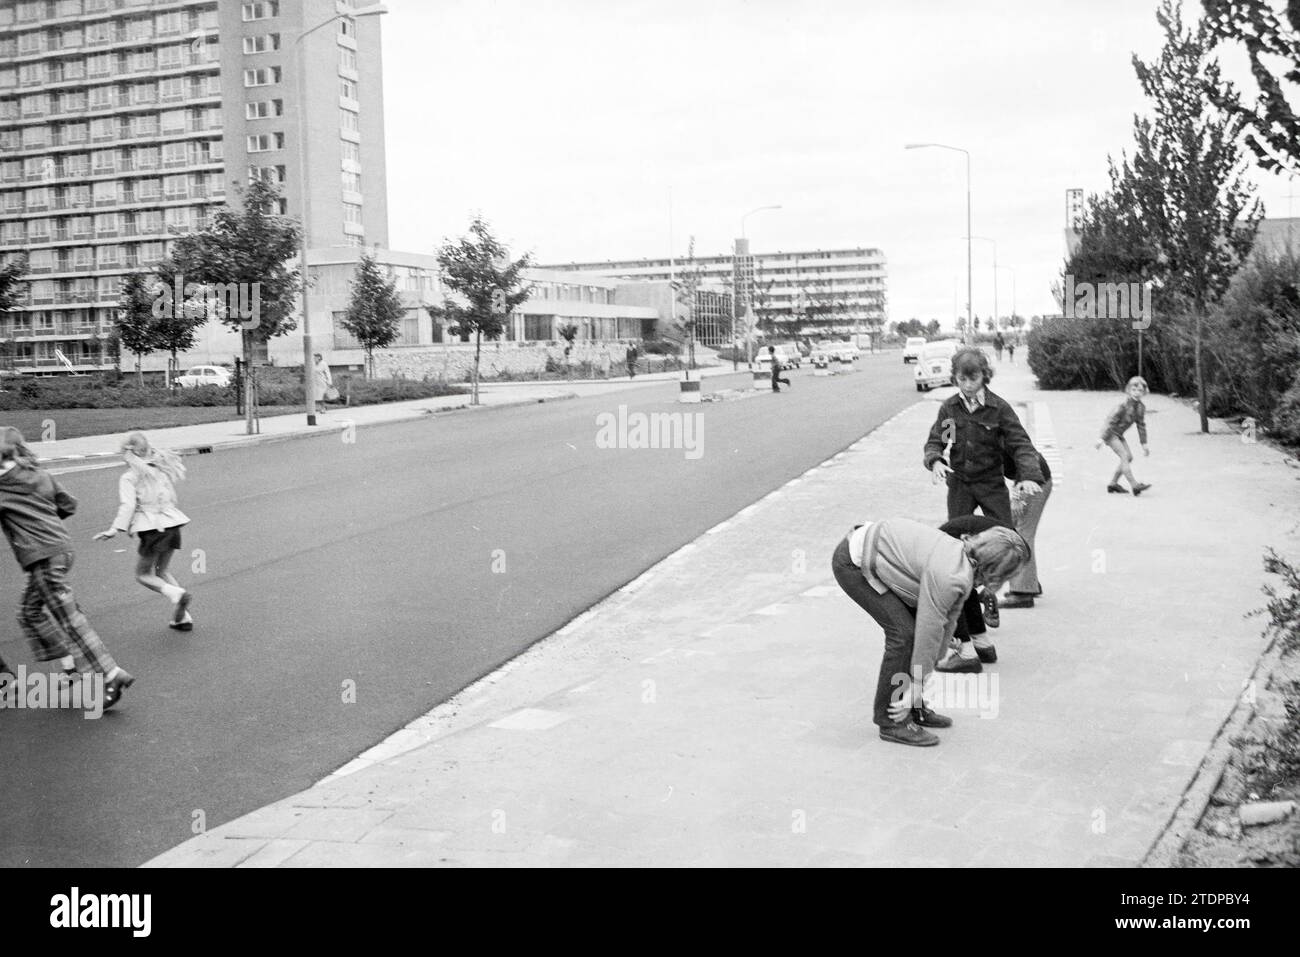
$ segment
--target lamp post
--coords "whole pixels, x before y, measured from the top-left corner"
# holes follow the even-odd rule
[[[951,150],[965,154],[966,160],[966,182],[967,240],[967,333],[971,332],[972,320],[972,265],[971,246],[969,237],[971,233],[971,189],[970,166],[970,152],[962,148],[938,143],[916,143],[905,145],[904,149],[937,148]],[[961,341],[966,342],[966,333]]]
[[[300,186],[302,196],[300,258],[302,277],[303,350],[304,358],[303,380],[305,393],[307,426],[316,426],[316,407],[313,381],[313,348],[310,328],[309,295],[310,278],[307,260],[307,252],[310,199],[306,157],[307,123],[305,48],[301,43],[306,36],[344,17],[358,18],[384,14],[389,11],[381,2],[338,13],[297,35],[294,40],[297,66],[299,128]]]
[[[995,240],[991,238],[982,236],[968,236],[967,237],[968,243],[971,239],[989,242],[993,248],[994,293],[994,304],[993,321],[995,332],[999,321],[998,308],[998,297],[997,274],[998,267],[997,258],[997,245]]]
[[[741,277],[738,260],[740,243],[746,241],[745,223],[748,217],[762,211],[783,209],[780,204],[760,206],[751,210],[741,216],[740,240],[733,246],[733,270],[736,274],[736,288],[733,295],[733,330],[737,322],[741,284]],[[752,368],[752,330],[746,329],[747,365]],[[745,298],[746,306],[749,307],[750,293],[750,286],[747,273],[744,279]],[[749,254],[746,242],[745,255]]]

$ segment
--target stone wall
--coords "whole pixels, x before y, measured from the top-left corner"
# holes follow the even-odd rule
[[[474,343],[455,343],[375,351],[375,366],[377,377],[400,376],[415,379],[432,378],[455,382],[468,380],[472,374],[474,358]],[[553,343],[486,342],[482,344],[480,375],[485,381],[506,373],[517,376],[535,375],[545,370],[548,356],[561,365],[564,361],[564,342]],[[607,348],[612,370],[625,369],[628,341],[580,341],[575,342],[569,358],[574,365],[588,360],[599,364],[602,346]],[[712,351],[696,346],[697,364],[711,364],[717,357]]]

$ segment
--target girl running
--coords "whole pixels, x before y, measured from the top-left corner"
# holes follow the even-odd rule
[[[61,520],[75,513],[77,503],[38,463],[17,429],[4,428],[0,430],[0,525],[19,563],[28,576],[18,621],[40,661],[61,659],[65,670],[104,675],[104,708],[113,707],[135,678],[116,664],[78,606],[67,579],[74,560],[71,540]],[[69,644],[77,651],[76,657],[69,653]]]
[[[1145,423],[1145,407],[1142,399],[1149,391],[1146,381],[1141,377],[1132,377],[1125,387],[1126,399],[1111,414],[1095,448],[1099,449],[1104,444],[1109,445],[1119,458],[1119,463],[1107,488],[1108,493],[1128,494],[1128,490],[1119,484],[1120,476],[1126,477],[1135,496],[1150,488],[1150,483],[1138,483],[1131,470],[1132,454],[1124,435],[1131,425],[1136,424],[1140,443],[1146,457],[1150,454]]]
[[[182,631],[192,630],[193,622],[188,610],[192,595],[170,573],[169,568],[174,552],[182,546],[180,528],[190,520],[177,506],[175,484],[185,477],[186,469],[179,456],[173,452],[152,447],[143,433],[135,430],[124,439],[121,449],[128,469],[119,480],[120,506],[112,527],[94,536],[95,540],[104,540],[114,537],[118,531],[139,535],[136,581],[163,596],[174,606],[168,627]]]

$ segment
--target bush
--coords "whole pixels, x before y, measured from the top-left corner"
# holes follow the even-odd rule
[[[663,355],[680,356],[683,346],[670,340],[660,339],[646,340],[640,350],[643,355]]]

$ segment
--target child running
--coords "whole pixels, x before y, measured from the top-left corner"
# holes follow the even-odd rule
[[[121,531],[139,536],[136,581],[163,596],[174,606],[168,627],[182,631],[191,631],[194,622],[188,611],[192,593],[180,586],[169,570],[173,555],[182,545],[180,528],[190,520],[177,506],[175,484],[184,479],[186,469],[179,456],[173,452],[152,447],[143,432],[135,431],[125,437],[121,449],[128,468],[119,481],[120,506],[111,528],[94,536],[95,540],[107,540]]]
[[[75,513],[77,502],[48,473],[38,467],[36,457],[26,445],[21,432],[14,428],[1,428],[0,433],[0,526],[28,580],[19,615],[19,624],[40,661],[62,659],[65,672],[95,673],[104,675],[104,708],[112,708],[135,679],[114,661],[80,609],[67,580],[74,558],[71,540],[61,520]],[[75,658],[69,653],[69,643],[78,653]]]
[[[1107,488],[1108,493],[1128,494],[1128,490],[1119,484],[1120,476],[1126,477],[1135,496],[1150,488],[1150,483],[1138,483],[1131,470],[1132,454],[1124,435],[1131,425],[1136,424],[1140,444],[1146,457],[1150,454],[1145,423],[1145,406],[1142,399],[1149,391],[1146,381],[1141,377],[1135,376],[1129,380],[1125,388],[1126,398],[1111,414],[1095,448],[1100,449],[1103,444],[1109,445],[1119,459],[1119,463]]]

